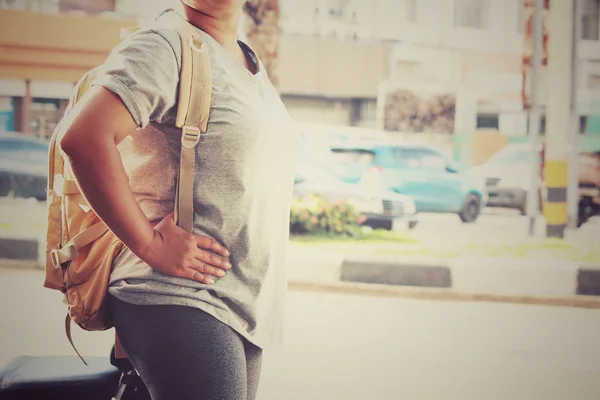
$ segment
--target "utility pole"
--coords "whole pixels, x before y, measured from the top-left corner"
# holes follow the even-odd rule
[[[568,167],[567,152],[572,127],[571,110],[572,67],[573,57],[573,0],[552,0],[549,13],[548,26],[549,30],[548,69],[548,91],[545,163],[544,175],[547,191],[547,202],[544,208],[544,213],[546,221],[546,236],[563,238],[568,219],[567,196]]]
[[[535,224],[539,211],[539,198],[538,198],[540,178],[540,157],[539,150],[540,146],[539,142],[540,130],[540,76],[542,60],[543,42],[543,24],[544,0],[534,0],[532,28],[529,32],[529,22],[526,23],[525,32],[526,36],[531,34],[531,38],[526,38],[526,49],[525,62],[531,66],[530,83],[531,81],[529,111],[528,115],[529,121],[529,135],[531,146],[531,156],[530,183],[529,192],[527,196],[527,212],[529,219],[529,233],[531,236],[535,235]],[[528,40],[532,40],[532,51],[531,58],[527,60],[528,54],[527,46]],[[526,85],[526,74],[524,74],[524,85]],[[524,3],[526,7],[530,4],[527,0]]]
[[[581,34],[583,9],[581,0],[573,0],[573,26],[572,49],[571,98],[571,120],[572,125],[571,132],[571,145],[569,148],[569,155],[567,196],[568,212],[568,227],[576,230],[578,221],[579,184],[579,115],[577,101],[577,96],[579,65],[579,59],[578,44]]]

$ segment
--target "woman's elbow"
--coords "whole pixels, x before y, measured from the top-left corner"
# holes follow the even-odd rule
[[[81,153],[85,151],[86,144],[81,140],[79,135],[71,129],[68,129],[60,139],[59,137],[59,146],[63,153],[70,157]]]

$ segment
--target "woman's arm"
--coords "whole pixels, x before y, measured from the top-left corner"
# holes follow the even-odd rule
[[[137,203],[129,183],[117,146],[125,137],[136,129],[137,125],[132,116],[119,97],[103,87],[93,86],[69,113],[71,119],[66,121],[66,131],[60,143],[61,148],[67,156],[80,189],[91,207],[100,218],[123,243],[135,254],[154,268],[167,274],[185,277],[207,283],[214,282],[206,275],[223,276],[223,270],[231,267],[223,259],[212,254],[213,250],[225,257],[229,254],[222,246],[212,239],[187,233],[176,226],[171,214],[155,228],[151,224]]]
[[[137,203],[129,184],[117,146],[127,135],[136,129],[136,123],[116,95],[103,87],[93,86],[69,114],[75,117],[67,122],[68,128],[60,143],[61,148],[67,156],[81,190],[92,208],[122,242],[136,254],[146,254],[153,235],[154,229]]]

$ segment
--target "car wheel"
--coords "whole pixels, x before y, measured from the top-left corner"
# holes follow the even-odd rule
[[[526,216],[527,214],[527,206],[525,202],[524,204],[520,204],[517,208],[521,216]]]
[[[591,199],[587,197],[583,197],[579,202],[578,207],[578,219],[577,226],[578,228],[587,222],[590,218],[599,213],[599,207],[595,205]]]
[[[393,223],[392,220],[387,220],[371,219],[373,220],[369,220],[365,221],[362,225],[367,226],[373,229],[380,229],[384,230],[391,231],[393,227]]]
[[[519,211],[520,215],[525,216],[527,215],[527,193],[524,192],[520,197],[520,198],[517,205],[517,210]]]
[[[11,191],[12,185],[10,177],[7,175],[0,175],[0,197],[5,197],[9,195]]]
[[[466,198],[462,208],[459,214],[461,221],[465,223],[471,223],[475,222],[478,218],[480,214],[481,210],[481,198],[473,193]]]

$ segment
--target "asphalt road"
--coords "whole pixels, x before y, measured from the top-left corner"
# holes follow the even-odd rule
[[[305,292],[290,292],[287,322],[287,342],[280,353],[266,355],[259,400],[316,400],[349,399],[390,400],[406,399],[515,400],[594,400],[600,397],[600,311],[594,310],[483,303],[423,301],[394,298],[353,296]],[[63,332],[64,307],[56,293],[42,288],[43,274],[38,271],[0,269],[0,365],[19,354],[73,354]],[[107,355],[111,345],[112,332],[89,333],[75,329],[74,340],[84,355]]]
[[[462,223],[457,215],[453,214],[445,214],[423,213],[419,215],[420,221],[414,232],[414,235],[424,240],[433,237],[439,238],[446,237],[450,240],[463,240],[469,242],[476,242],[482,240],[487,240],[491,241],[498,240],[515,240],[527,238],[529,235],[529,222],[528,217],[522,216],[515,211],[506,209],[490,208],[484,211],[475,223]],[[543,218],[538,218],[536,229],[536,234],[541,235],[545,234],[545,228],[543,224]]]

